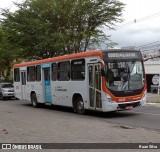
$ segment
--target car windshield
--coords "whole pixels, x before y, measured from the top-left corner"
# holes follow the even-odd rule
[[[132,90],[141,89],[144,85],[144,72],[143,65],[141,61],[132,61],[130,62],[106,62],[105,64],[105,68],[106,84],[107,88],[108,88],[114,91],[123,91],[127,90],[128,91]]]
[[[13,88],[13,84],[2,84],[2,88]]]

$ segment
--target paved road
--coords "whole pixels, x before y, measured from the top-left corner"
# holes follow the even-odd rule
[[[103,120],[107,122],[112,123],[118,124],[123,126],[124,125],[128,125],[134,127],[141,127],[154,130],[160,131],[160,107],[149,105],[144,106],[146,107],[140,107],[127,111],[121,111],[113,113],[98,113],[98,114],[91,112],[87,115],[90,117],[99,117],[103,119]]]
[[[29,142],[44,143],[75,143],[73,142],[80,143],[129,143],[140,143],[144,142],[151,143],[160,143],[160,108],[152,106],[141,107],[130,111],[111,113],[88,112],[88,115],[82,115],[74,114],[71,108],[58,107],[50,108],[49,106],[45,106],[41,108],[33,108],[29,102],[18,100],[7,100],[3,101],[0,101],[0,143],[5,142],[16,142],[25,143]],[[6,128],[7,132],[3,130]]]
[[[140,107],[127,111],[121,111],[117,112],[109,113],[96,112],[88,111],[86,115],[83,116],[79,115],[77,116],[83,118],[85,117],[91,119],[97,119],[102,120],[106,122],[112,123],[120,125],[126,125],[134,127],[141,127],[154,130],[160,131],[160,107],[159,107],[152,105],[147,105],[144,107]],[[77,115],[73,113],[72,108],[62,107],[54,106],[56,107],[45,106],[36,109],[31,106],[30,102],[18,100],[3,100],[5,101],[0,101],[0,104],[8,105],[10,106],[17,107],[15,106],[20,107],[23,109],[28,109],[29,111],[33,110],[34,111],[42,111],[42,113],[45,111],[52,112],[54,116],[55,111],[56,112],[61,112],[65,115],[72,115],[76,117]],[[11,113],[13,112],[6,111],[4,112]]]

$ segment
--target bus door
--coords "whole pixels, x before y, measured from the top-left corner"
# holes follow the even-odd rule
[[[101,65],[97,63],[95,64],[90,64],[88,65],[89,75],[89,91],[90,107],[92,109],[100,109],[102,108],[101,95]]]
[[[47,67],[43,68],[43,79],[44,93],[44,98],[46,103],[51,103],[52,102],[51,91],[51,82],[50,71],[50,67]]]
[[[22,95],[22,99],[25,100],[26,100],[26,71],[21,71],[21,85]]]

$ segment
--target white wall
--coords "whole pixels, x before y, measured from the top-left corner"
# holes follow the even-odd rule
[[[145,63],[144,61],[145,70],[146,74],[160,74],[160,61],[146,61]]]

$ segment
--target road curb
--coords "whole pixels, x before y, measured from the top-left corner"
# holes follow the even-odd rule
[[[147,105],[152,105],[153,106],[160,107],[160,103],[147,103]]]

